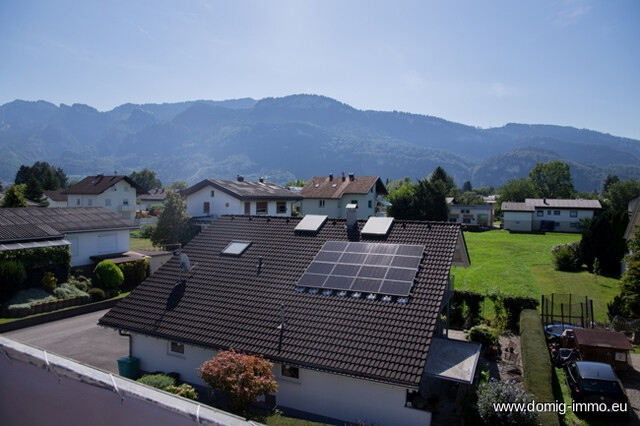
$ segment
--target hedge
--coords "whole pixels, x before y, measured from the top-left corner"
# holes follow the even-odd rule
[[[123,274],[124,280],[122,284],[122,289],[126,291],[132,290],[148,276],[149,265],[149,261],[148,257],[143,259],[117,264]]]
[[[535,298],[523,296],[502,295],[490,294],[484,295],[473,291],[455,290],[451,302],[450,316],[451,314],[450,324],[463,324],[466,319],[469,319],[471,326],[481,323],[481,306],[486,298],[496,301],[500,300],[506,316],[506,326],[510,329],[517,329],[521,311],[524,309],[537,309],[539,304],[539,300]]]
[[[547,402],[552,403],[556,401],[553,393],[552,384],[552,367],[541,320],[537,310],[526,309],[521,312],[520,319],[520,339],[524,376],[524,385],[527,392],[533,394],[535,403],[542,403]],[[541,424],[545,425],[560,425],[558,413],[554,411],[538,413]]]
[[[40,287],[42,278],[46,272],[52,272],[55,276],[58,282],[65,282],[68,280],[71,266],[71,254],[68,246],[60,246],[56,247],[45,247],[33,249],[15,250],[0,252],[0,262],[9,261],[16,261],[21,262],[27,272],[27,277],[20,289],[34,287]]]

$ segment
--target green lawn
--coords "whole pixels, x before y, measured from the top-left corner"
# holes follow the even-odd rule
[[[154,248],[149,238],[139,238],[132,236],[130,238],[130,249],[133,250],[137,249],[140,250],[157,250],[157,248]]]
[[[595,318],[599,321],[606,321],[606,305],[618,292],[618,279],[600,276],[596,277],[587,271],[572,273],[556,271],[553,267],[550,251],[554,245],[573,242],[581,239],[579,234],[558,233],[536,234],[511,234],[503,229],[479,233],[464,233],[472,265],[468,268],[456,267],[452,269],[456,289],[469,290],[484,294],[499,291],[504,294],[511,294],[540,298],[541,294],[562,293],[571,293],[577,296],[589,296],[593,301]]]

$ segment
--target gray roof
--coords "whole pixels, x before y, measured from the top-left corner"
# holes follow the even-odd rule
[[[206,179],[179,193],[185,197],[206,187],[210,187],[220,190],[241,200],[289,200],[294,201],[303,199],[300,195],[273,183],[265,182],[258,182],[231,180]]]
[[[549,199],[545,198],[541,199],[530,199],[525,199],[525,203],[536,207],[537,208],[552,208],[585,209],[601,209],[602,207],[598,200],[580,199]]]
[[[502,211],[525,212],[531,212],[535,211],[535,206],[524,203],[516,202],[505,202],[503,203],[502,204]]]
[[[0,208],[0,242],[31,241],[45,239],[51,239],[62,238],[65,234],[85,231],[115,229],[134,229],[138,228],[134,223],[102,207],[62,207],[58,208]]]

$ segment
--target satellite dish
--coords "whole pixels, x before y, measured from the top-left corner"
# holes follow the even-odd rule
[[[181,271],[188,272],[192,269],[190,261],[187,255],[181,252],[180,257],[180,261],[179,268]]]

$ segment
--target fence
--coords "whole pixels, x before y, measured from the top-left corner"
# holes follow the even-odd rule
[[[578,326],[585,328],[593,328],[595,324],[593,313],[593,301],[586,296],[578,296],[570,294],[558,294],[554,293],[550,295],[542,295],[541,303],[541,310],[542,320],[545,326],[551,324],[568,324]]]

